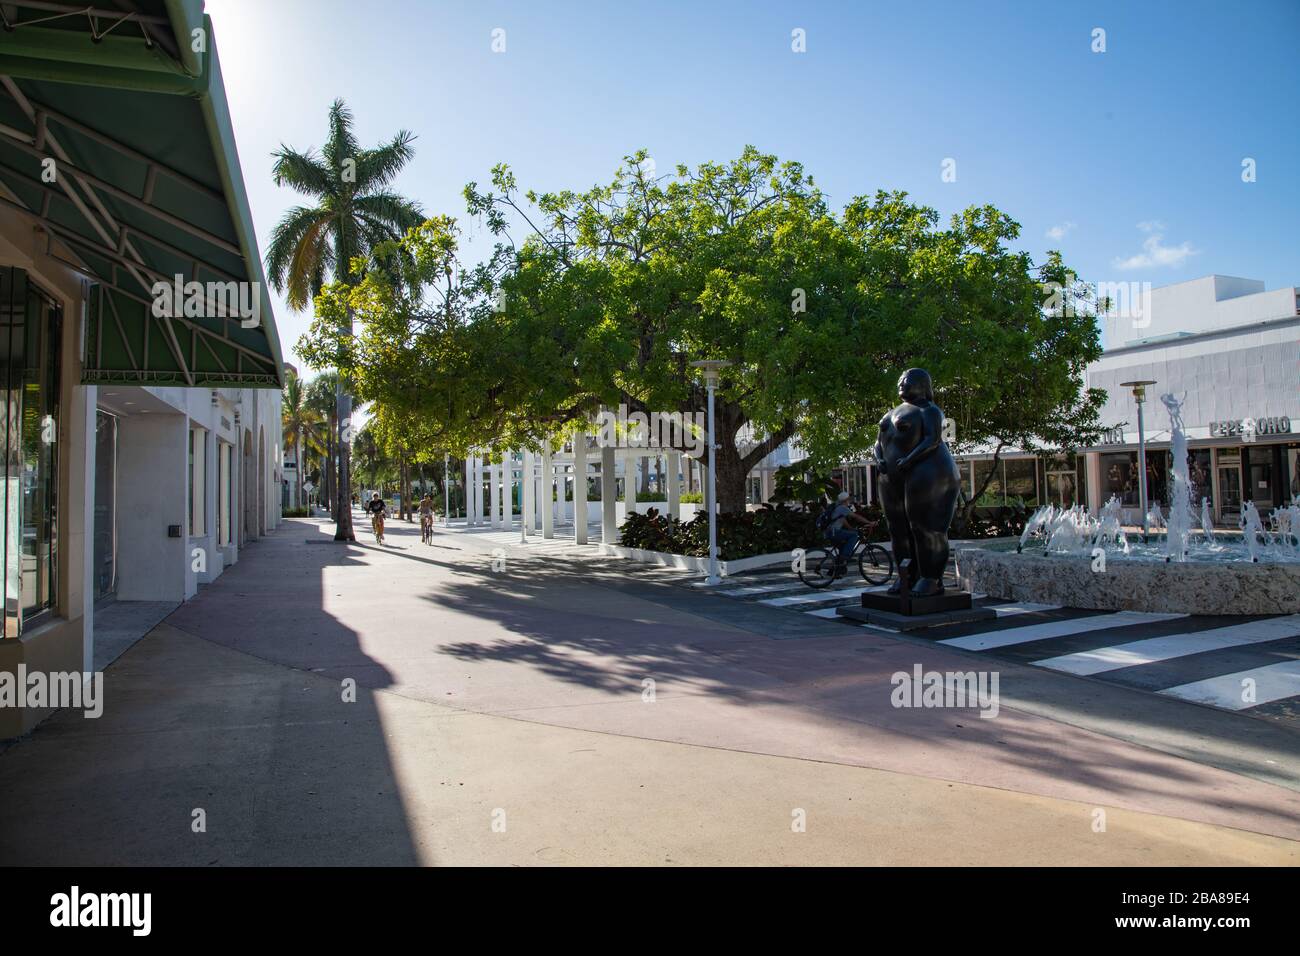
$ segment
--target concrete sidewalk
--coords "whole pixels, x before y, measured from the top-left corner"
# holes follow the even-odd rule
[[[65,711],[0,756],[0,783],[13,825],[0,828],[0,860],[11,863],[314,864],[502,863],[1255,864],[1296,864],[1300,819],[1295,791],[1011,707],[1019,675],[1005,669],[1000,716],[983,720],[974,711],[894,709],[888,674],[920,662],[928,669],[970,669],[961,655],[861,634],[828,622],[826,635],[775,641],[758,619],[728,622],[696,613],[718,605],[650,572],[629,574],[509,555],[504,573],[491,571],[491,554],[444,533],[421,546],[417,528],[391,522],[388,547],[333,544],[318,521],[289,521],[106,671],[106,715],[96,722]],[[1089,684],[1078,681],[1080,699],[1056,703],[1066,712],[1117,706]],[[1174,712],[1137,712],[1157,732],[1173,734]],[[1243,759],[1266,766],[1278,753],[1267,745]],[[344,701],[348,679],[357,682],[355,701]],[[207,831],[193,832],[198,809]]]

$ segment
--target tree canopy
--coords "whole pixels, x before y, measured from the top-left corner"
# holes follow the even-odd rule
[[[529,446],[592,418],[601,405],[646,412],[703,412],[704,387],[691,361],[725,359],[717,396],[719,501],[724,510],[743,509],[745,476],[764,456],[795,434],[814,463],[825,464],[866,453],[881,415],[897,402],[895,382],[911,365],[930,369],[960,447],[984,442],[1070,446],[1095,428],[1099,396],[1082,390],[1082,369],[1100,354],[1096,324],[1087,308],[1044,309],[1043,283],[1067,277],[1058,255],[1036,269],[1027,254],[1009,250],[1019,225],[992,206],[971,207],[940,227],[938,214],[893,191],[855,198],[837,215],[801,166],[748,148],[736,159],[656,176],[644,151],[628,156],[609,183],[581,192],[521,193],[508,166],[495,167],[489,191],[472,182],[464,191],[471,215],[482,217],[497,242],[488,260],[469,269],[459,264],[456,221],[441,216],[374,250],[356,287],[329,286],[317,300],[317,321],[299,349],[310,360],[336,364],[356,381],[358,393],[416,422],[435,422],[436,443],[461,454],[470,445]],[[338,318],[349,307],[361,324],[355,340],[339,339]]]

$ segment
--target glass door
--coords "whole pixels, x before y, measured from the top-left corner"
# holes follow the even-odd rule
[[[1220,464],[1218,468],[1219,502],[1219,510],[1220,520],[1226,523],[1234,523],[1240,518],[1241,500],[1241,471],[1238,463],[1234,461],[1229,464]]]

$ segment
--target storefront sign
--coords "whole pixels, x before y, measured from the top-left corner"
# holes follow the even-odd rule
[[[1290,418],[1285,416],[1266,418],[1211,422],[1209,428],[1211,437],[1246,437],[1248,441],[1250,436],[1288,434],[1292,431]]]
[[[1123,426],[1122,425],[1102,431],[1098,444],[1105,445],[1122,445],[1125,441]]]

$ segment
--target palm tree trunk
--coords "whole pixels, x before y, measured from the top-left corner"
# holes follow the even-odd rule
[[[339,450],[338,483],[336,499],[336,529],[334,540],[355,541],[352,523],[350,480],[350,451],[352,398],[345,384],[345,376],[340,373],[336,390],[336,404],[339,427]],[[351,309],[348,313],[348,330],[350,335],[352,327]]]
[[[299,508],[304,507],[303,490],[303,478],[305,466],[301,449],[301,426],[295,430],[294,437],[296,478],[297,490],[295,506]]]

